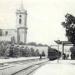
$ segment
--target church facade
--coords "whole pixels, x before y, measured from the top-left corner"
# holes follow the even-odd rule
[[[23,5],[21,5],[21,6],[16,12],[16,25],[17,25],[16,29],[0,29],[0,41],[12,41],[14,38],[16,44],[17,43],[26,43],[27,31],[27,12],[23,7]]]

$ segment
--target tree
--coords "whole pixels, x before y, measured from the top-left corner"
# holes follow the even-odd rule
[[[31,48],[31,56],[35,56],[35,52],[33,48]]]
[[[28,45],[36,46],[37,45],[36,42],[29,42]]]
[[[9,55],[10,48],[8,47],[7,46],[4,56],[6,57],[10,56]]]
[[[15,37],[13,35],[11,38],[11,44],[14,44],[15,42]]]
[[[9,57],[13,57],[13,54],[14,46],[11,45],[10,48],[9,53]]]
[[[7,44],[4,40],[4,42],[0,42],[0,56],[5,56],[5,52],[7,49]]]
[[[66,35],[68,39],[68,41],[72,42],[75,46],[75,17],[70,14],[66,14],[65,17],[65,22],[62,22],[63,27],[66,29]]]
[[[20,52],[21,56],[25,57],[32,56],[30,54],[31,52],[29,48],[27,47],[23,48],[25,47],[21,47],[20,50]]]
[[[0,29],[0,36],[2,36],[2,29]]]
[[[38,46],[45,46],[43,44],[39,43]]]
[[[16,45],[13,49],[13,57],[20,57],[20,48],[17,46]]]
[[[68,41],[69,41],[73,44],[73,48],[70,49],[71,53],[71,58],[74,59],[75,59],[75,17],[74,16],[70,14],[66,14],[65,17],[65,22],[62,22],[63,27],[66,29],[66,35],[68,39]]]
[[[27,46],[25,49],[26,55],[25,56],[27,57],[31,56],[31,51]]]
[[[35,56],[39,56],[40,54],[38,48],[35,52]]]
[[[45,56],[45,52],[43,50],[42,55],[43,56]]]
[[[25,57],[26,55],[27,49],[23,47],[22,46],[20,53],[21,51],[22,56]]]

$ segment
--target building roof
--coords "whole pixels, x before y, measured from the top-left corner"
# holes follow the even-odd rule
[[[63,44],[61,43],[66,44],[72,44],[72,43],[68,41],[64,41],[56,40],[55,42],[58,44]]]

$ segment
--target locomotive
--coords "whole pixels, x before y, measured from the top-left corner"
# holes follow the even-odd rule
[[[61,52],[53,48],[49,47],[48,48],[48,56],[49,60],[53,60],[58,59],[61,57]]]

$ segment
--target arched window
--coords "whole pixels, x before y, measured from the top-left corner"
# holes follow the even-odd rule
[[[22,22],[21,18],[20,20],[19,18],[19,24],[23,23]]]

